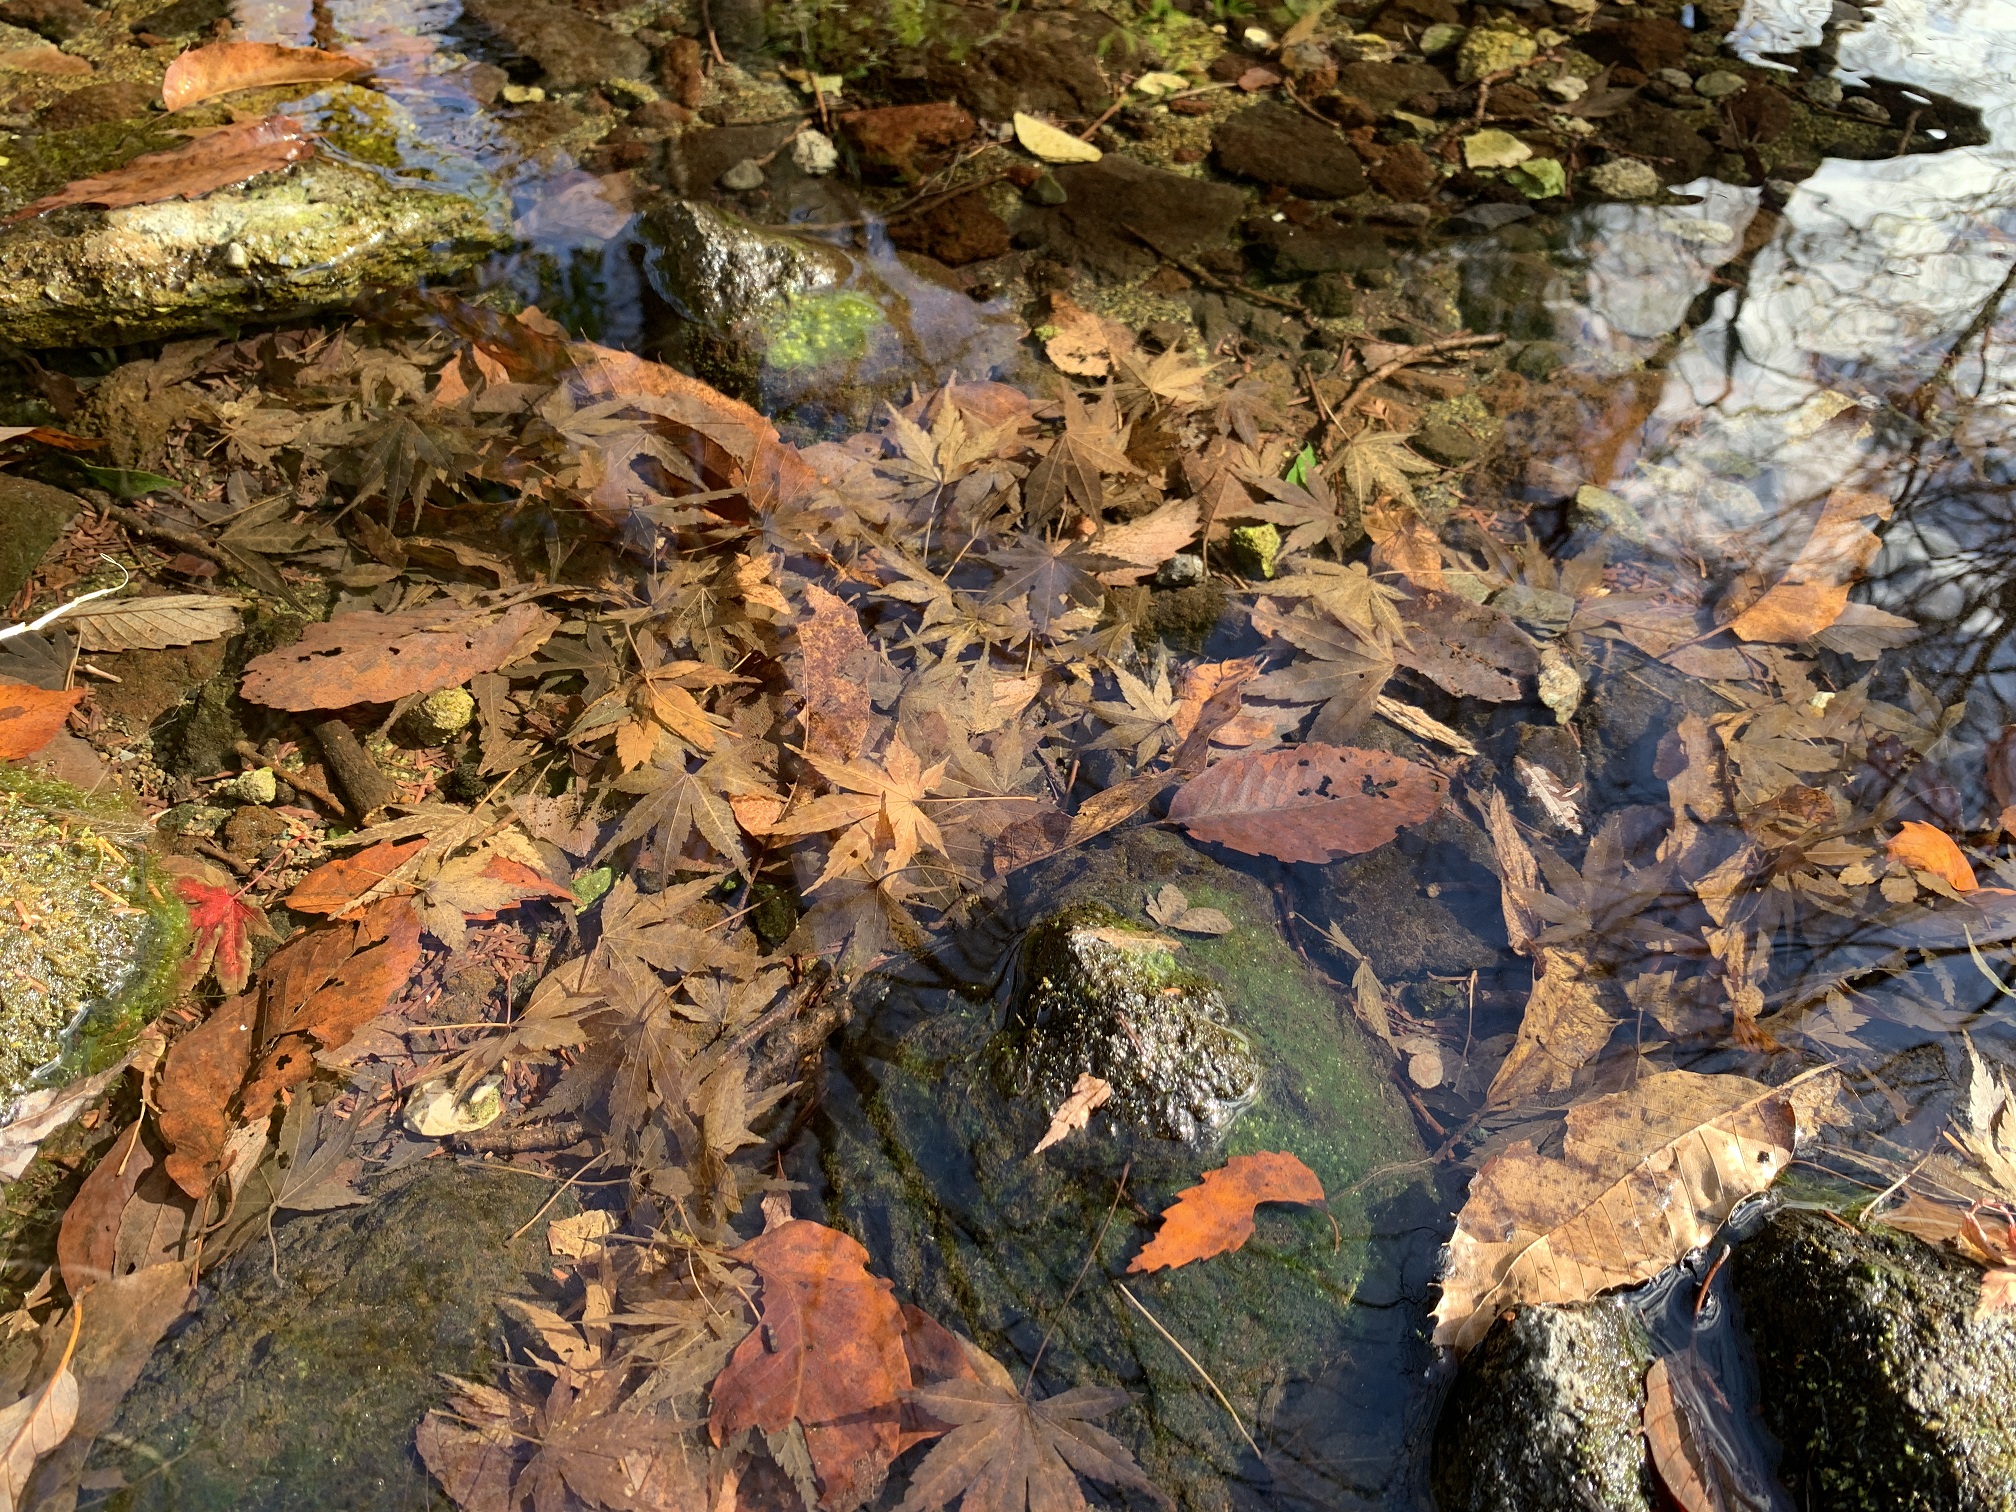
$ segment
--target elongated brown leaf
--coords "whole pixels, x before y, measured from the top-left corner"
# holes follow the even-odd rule
[[[88,1176],[65,1213],[58,1237],[57,1256],[66,1289],[73,1298],[111,1275],[123,1211],[142,1177],[153,1167],[156,1157],[139,1142],[143,1126],[137,1121],[115,1140]]]
[[[803,660],[800,684],[805,701],[802,717],[807,753],[837,761],[851,761],[860,754],[867,737],[871,712],[867,681],[875,663],[874,651],[860,625],[859,615],[850,604],[815,584],[807,584],[804,597],[812,612],[798,623],[798,639]]]
[[[294,711],[340,708],[359,703],[382,703],[460,685],[474,675],[494,670],[519,654],[528,654],[541,635],[558,625],[554,617],[530,604],[519,604],[496,616],[446,605],[386,614],[352,613],[309,626],[299,642],[250,661],[240,692],[253,702]]]
[[[241,600],[211,595],[163,595],[100,602],[70,616],[67,622],[77,631],[82,648],[88,651],[121,651],[133,649],[160,649],[216,639],[236,633],[241,624]]]
[[[112,209],[178,198],[195,198],[268,172],[281,170],[314,154],[314,141],[303,124],[283,114],[221,127],[181,147],[139,156],[120,168],[73,182],[5,217],[8,225],[62,208],[88,206]]]
[[[1859,494],[1843,489],[1830,494],[1817,517],[1811,534],[1780,580],[1728,621],[1725,627],[1745,641],[1793,645],[1811,639],[1833,625],[1846,609],[1850,588],[1882,545],[1879,537],[1863,523],[1866,517],[1888,520],[1893,509],[1889,500],[1878,494]]]
[[[213,1009],[207,1021],[177,1041],[168,1054],[156,1094],[161,1138],[171,1147],[164,1170],[187,1195],[200,1200],[216,1177],[233,1124],[230,1105],[244,1077],[249,1060],[257,1001],[246,996],[226,1000]]]
[[[162,96],[165,108],[173,112],[229,92],[290,84],[334,82],[356,78],[370,72],[370,63],[343,53],[260,42],[226,42],[195,48],[174,58],[163,77]]]
[[[1425,820],[1439,808],[1446,792],[1446,780],[1431,770],[1386,752],[1307,743],[1225,759],[1184,785],[1170,806],[1169,816],[1198,839],[1281,860],[1322,863],[1373,849],[1393,839],[1401,827]]]
[[[1522,1304],[1577,1301],[1649,1279],[1710,1238],[1739,1201],[1769,1187],[1790,1163],[1797,1135],[1834,1096],[1839,1078],[1825,1069],[1774,1089],[1746,1078],[1673,1071],[1650,1076],[1629,1091],[1599,1098],[1570,1110],[1562,1155],[1541,1156],[1530,1141],[1520,1141],[1487,1163],[1473,1181],[1447,1252],[1434,1341],[1464,1351],[1476,1345],[1503,1309]]]

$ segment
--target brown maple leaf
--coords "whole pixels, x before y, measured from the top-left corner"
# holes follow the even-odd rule
[[[942,854],[945,844],[936,824],[919,805],[938,789],[946,767],[943,761],[924,768],[900,732],[892,736],[879,768],[863,760],[838,764],[807,754],[807,762],[840,791],[816,798],[772,826],[772,834],[791,836],[840,831],[824,870],[807,891],[816,890],[837,876],[859,868],[879,855],[882,869],[892,873],[908,866],[925,846]]]
[[[954,1425],[913,1474],[908,1494],[897,1512],[934,1512],[958,1499],[965,1512],[1080,1512],[1087,1506],[1077,1476],[1160,1496],[1124,1445],[1094,1423],[1129,1401],[1128,1392],[1109,1388],[1081,1387],[1035,1402],[1018,1392],[998,1366],[987,1380],[951,1380],[911,1391],[910,1399],[936,1419]]]

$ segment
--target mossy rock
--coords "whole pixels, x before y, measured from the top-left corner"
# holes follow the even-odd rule
[[[92,1469],[117,1468],[131,1487],[104,1504],[121,1512],[172,1508],[179,1512],[309,1512],[442,1505],[412,1447],[423,1414],[444,1399],[441,1373],[488,1381],[500,1354],[499,1297],[539,1294],[546,1263],[544,1224],[513,1240],[551,1194],[548,1184],[521,1174],[472,1170],[436,1160],[388,1177],[371,1205],[287,1219],[225,1264],[194,1320],[158,1350],[95,1452]],[[565,1199],[548,1216],[563,1218],[576,1209]]]
[[[501,198],[318,157],[226,191],[112,210],[64,209],[13,225],[0,234],[0,337],[27,348],[118,344],[298,315],[344,305],[368,291],[411,287],[462,269],[513,243]],[[114,167],[141,153],[175,145],[143,123],[115,123],[57,134],[34,144],[28,160],[0,180],[0,200],[16,206],[72,178]],[[367,162],[384,156],[379,143],[354,134],[347,141]]]
[[[1054,1107],[1070,1094],[1080,1074],[1096,1076],[1112,1086],[1112,1115],[1156,1136],[1208,1148],[1258,1095],[1261,1067],[1248,1040],[1231,1022],[1223,995],[1214,980],[1177,959],[1178,942],[1138,925],[1103,904],[1085,902],[1039,921],[1024,940],[1019,965],[1021,984],[1008,1026],[991,1051],[1003,1080]]]
[[[1374,1481],[1404,1472],[1400,1445],[1427,1366],[1422,1298],[1429,1261],[1390,1236],[1433,1232],[1433,1208],[1417,1185],[1429,1162],[1385,1064],[1329,990],[1276,932],[1273,895],[1257,880],[1214,862],[1171,833],[1144,827],[1028,871],[1004,915],[975,923],[933,960],[892,966],[862,990],[812,1141],[793,1150],[794,1175],[824,1185],[826,1218],[860,1237],[901,1298],[974,1338],[1021,1375],[1045,1340],[1036,1388],[1046,1395],[1078,1384],[1122,1385],[1134,1398],[1112,1421],[1159,1485],[1187,1509],[1227,1508],[1239,1477],[1261,1473],[1227,1416],[1189,1366],[1117,1290],[1121,1280],[1217,1381],[1269,1450],[1270,1473]],[[1054,1106],[1035,1090],[1004,1096],[994,1056],[1022,922],[1094,904],[1145,928],[1145,898],[1174,881],[1196,906],[1222,909],[1236,926],[1226,937],[1186,939],[1166,970],[1211,983],[1261,1066],[1260,1094],[1209,1155],[1098,1112],[1088,1128],[1032,1159]],[[1265,1150],[1295,1153],[1320,1176],[1329,1208],[1262,1207],[1254,1236],[1240,1251],[1150,1276],[1124,1273],[1173,1197],[1231,1155]],[[1375,1410],[1349,1409],[1369,1378],[1379,1381]],[[1068,1308],[1063,1302],[1098,1235],[1097,1253]]]
[[[162,879],[150,875],[139,822],[115,801],[93,797],[20,768],[0,764],[0,898],[12,916],[0,936],[0,1101],[24,1091],[39,1072],[54,1080],[114,1058],[146,1019],[166,1004],[186,934],[185,914]]]
[[[1935,1512],[2016,1507],[2016,1313],[1974,1314],[1980,1295],[1980,1270],[1915,1238],[1889,1231],[1861,1232],[1819,1211],[1784,1211],[1734,1254],[1734,1283],[1757,1362],[1765,1419],[1786,1449],[1782,1474],[1796,1504],[1846,1512],[1876,1512],[1905,1507]]]
[[[1500,1320],[1465,1363],[1443,1410],[1434,1447],[1432,1477],[1437,1507],[1445,1512],[1650,1512],[1655,1505],[1642,1430],[1643,1382],[1652,1355],[1646,1326],[1626,1304],[1614,1298],[1574,1306],[1521,1308],[1510,1320]]]

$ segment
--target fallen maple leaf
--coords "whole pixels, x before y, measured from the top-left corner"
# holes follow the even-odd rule
[[[1241,1248],[1254,1232],[1254,1210],[1263,1202],[1321,1203],[1325,1197],[1318,1177],[1295,1155],[1279,1152],[1262,1152],[1229,1158],[1225,1166],[1205,1174],[1201,1185],[1180,1191],[1176,1202],[1164,1212],[1162,1229],[1127,1266],[1130,1273],[1177,1267]]]
[[[1606,1045],[1619,1020],[1603,1005],[1591,961],[1584,953],[1551,946],[1537,950],[1535,979],[1514,1045],[1499,1068],[1486,1095],[1486,1106],[1493,1109],[1513,1106],[1569,1088],[1576,1073]]]
[[[972,1512],[1078,1512],[1087,1506],[1076,1476],[1158,1495],[1125,1446],[1093,1423],[1129,1401],[1126,1391],[1082,1386],[1043,1400],[1029,1400],[1000,1371],[994,1380],[953,1380],[913,1390],[909,1397],[935,1419],[955,1425],[918,1466],[898,1512],[932,1512],[958,1498]]]
[[[1229,757],[1186,783],[1169,807],[1169,819],[1184,826],[1197,839],[1284,861],[1323,863],[1385,845],[1406,825],[1422,822],[1440,807],[1448,784],[1438,773],[1389,753],[1312,743]]]
[[[1837,489],[1827,498],[1804,545],[1780,580],[1723,625],[1745,641],[1792,645],[1812,639],[1833,625],[1846,609],[1851,586],[1881,547],[1881,540],[1864,522],[1866,517],[1888,520],[1893,508],[1884,496]]]
[[[61,208],[91,206],[113,209],[177,198],[192,199],[268,172],[281,170],[314,154],[314,141],[303,124],[283,114],[221,127],[177,148],[139,156],[116,170],[75,181],[5,217],[9,225]]]
[[[533,651],[558,624],[557,618],[530,604],[518,604],[497,615],[444,604],[392,614],[352,613],[309,625],[297,643],[248,662],[240,693],[253,702],[297,712],[385,702],[453,687]]]
[[[1071,1092],[1053,1115],[1046,1133],[1030,1153],[1035,1155],[1061,1142],[1072,1133],[1087,1127],[1092,1112],[1109,1101],[1114,1091],[1110,1083],[1088,1073],[1080,1073]]]
[[[21,759],[39,751],[62,730],[67,717],[83,697],[83,689],[49,690],[22,683],[0,683],[0,759]]]
[[[1650,1076],[1629,1091],[1604,1096],[1569,1110],[1562,1155],[1548,1158],[1523,1139],[1489,1161],[1474,1179],[1447,1252],[1434,1342],[1466,1351],[1480,1341],[1498,1315],[1509,1306],[1586,1300],[1604,1291],[1649,1279],[1712,1236],[1738,1202],[1769,1187],[1790,1164],[1798,1132],[1834,1097],[1839,1078],[1823,1069],[1774,1089],[1742,1077],[1675,1071]]]
[[[851,1237],[807,1220],[792,1220],[766,1232],[733,1253],[762,1277],[761,1324],[743,1340],[712,1387],[711,1437],[718,1446],[751,1426],[773,1435],[800,1421],[826,1504],[856,1507],[872,1497],[900,1447],[900,1404],[911,1383],[901,1313],[889,1283],[867,1273],[868,1252]]]
[[[370,63],[340,52],[256,42],[228,42],[194,48],[177,56],[169,65],[162,81],[163,107],[173,112],[229,92],[297,83],[339,82],[370,73]]]
[[[1886,851],[1893,859],[1913,868],[1938,876],[1957,892],[1975,891],[1979,885],[1971,865],[1956,843],[1945,832],[1930,824],[1918,821],[1902,821],[1898,834],[1886,841]]]
[[[249,937],[271,938],[272,932],[262,909],[246,902],[228,875],[206,862],[174,857],[165,868],[176,874],[175,892],[187,907],[193,937],[190,955],[181,969],[180,982],[185,992],[213,972],[220,988],[232,996],[244,990],[251,970]]]
[[[841,830],[822,875],[806,891],[813,891],[883,851],[880,864],[885,873],[902,871],[924,847],[943,852],[944,838],[920,804],[939,787],[947,763],[941,761],[925,769],[900,732],[892,736],[879,767],[866,758],[841,764],[808,755],[807,761],[840,791],[816,798],[772,825],[770,834],[789,836]]]

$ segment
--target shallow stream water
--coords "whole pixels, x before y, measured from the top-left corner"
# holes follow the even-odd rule
[[[1119,1138],[1075,1143],[1042,1168],[1021,1158],[1044,1115],[1007,1097],[986,1052],[1002,1011],[1018,930],[1085,877],[1051,870],[924,957],[884,969],[860,991],[854,1022],[827,1053],[825,1097],[783,1152],[801,1204],[860,1235],[901,1295],[1057,1390],[1091,1372],[1137,1393],[1125,1423],[1145,1464],[1191,1508],[1425,1508],[1427,1455],[1447,1371],[1428,1342],[1437,1258],[1474,1165],[1433,1158],[1462,1128],[1379,1069],[1347,1006],[1349,965],[1316,938],[1333,921],[1397,972],[1458,1063],[1515,1030],[1531,966],[1507,947],[1493,879],[1457,842],[1424,833],[1369,864],[1315,872],[1221,854],[1189,861],[1173,834],[1133,848],[1093,879],[1105,902],[1136,915],[1152,887],[1180,875],[1196,900],[1233,910],[1244,932],[1194,951],[1224,981],[1270,1069],[1268,1091],[1225,1150],[1296,1149],[1333,1195],[1332,1215],[1269,1210],[1249,1248],[1220,1265],[1147,1280],[1120,1274],[1131,1246],[1197,1165]],[[1919,622],[1919,638],[1878,662],[1874,691],[1901,708],[1965,710],[1897,800],[1896,815],[1979,831],[1985,746],[2016,714],[2016,119],[2016,0],[1890,0],[1845,26],[1827,2],[1757,1],[1735,35],[1758,58],[1837,39],[1841,75],[1939,91],[1983,111],[1988,144],[1877,161],[1830,161],[1797,185],[1682,185],[1687,204],[1607,205],[1536,217],[1420,252],[1402,278],[1443,269],[1473,327],[1559,343],[1592,429],[1624,427],[1526,460],[1530,476],[1610,459],[1588,482],[1620,497],[1654,540],[1770,543],[1797,508],[1841,488],[1886,493],[1894,511],[1858,599]],[[633,215],[558,147],[526,152],[507,140],[408,36],[455,37],[456,6],[331,0],[335,29],[378,59],[400,168],[501,194],[523,246],[483,272],[594,340],[642,349],[664,322]],[[1847,1065],[1859,1119],[1844,1151],[1924,1151],[1949,1113],[1962,1031],[2011,1060],[2009,941],[1926,951],[1914,968],[1830,997],[1845,960],[1899,943],[1809,918],[1788,936],[1763,987],[1803,1057]],[[1704,1263],[1640,1299],[1662,1343],[1712,1355],[1726,1395],[1709,1413],[1751,1474],[1749,1506],[1781,1506],[1725,1299],[1697,1308]],[[1002,308],[909,283],[872,220],[828,234],[908,294],[915,382],[1025,374],[980,338]],[[1627,674],[1639,689],[1584,797],[1586,826],[1668,798],[1647,747],[1676,722],[1675,686]],[[238,18],[251,39],[306,43],[315,24],[307,5],[247,3]],[[820,225],[858,216],[846,185],[821,181],[774,215]],[[1782,1052],[1715,1047],[1681,1055],[1693,1070],[1783,1073]],[[1573,539],[1566,517],[1543,507],[1534,520],[1550,550]],[[816,424],[818,396],[772,389],[768,401]],[[347,108],[340,89],[308,107],[326,124]],[[1598,1086],[1626,1085],[1636,1060],[1595,1070]],[[1826,668],[1839,689],[1867,669],[1841,658]],[[1494,1136],[1551,1133],[1545,1119]]]

